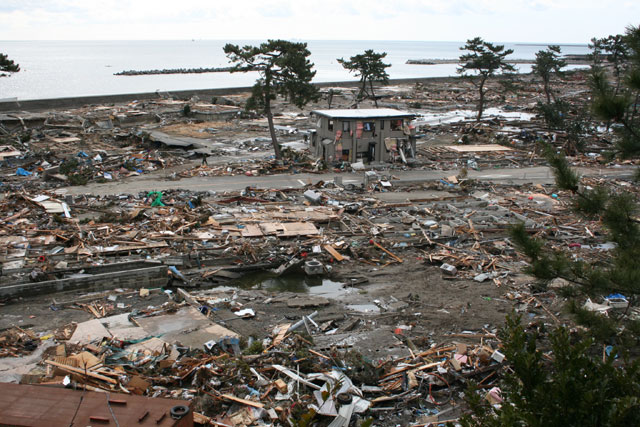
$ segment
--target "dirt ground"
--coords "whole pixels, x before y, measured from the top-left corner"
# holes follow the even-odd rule
[[[381,269],[368,267],[337,266],[330,276],[333,281],[345,284],[340,290],[333,289],[326,294],[330,304],[301,309],[288,307],[286,302],[292,298],[307,296],[312,300],[326,295],[315,293],[298,293],[242,289],[230,287],[203,289],[209,297],[236,293],[240,302],[256,311],[256,318],[236,320],[228,326],[244,335],[262,339],[270,335],[273,327],[290,319],[298,319],[317,310],[319,320],[362,320],[354,332],[367,335],[373,331],[385,329],[390,338],[398,327],[406,327],[402,335],[435,343],[441,343],[451,339],[450,334],[467,331],[477,333],[493,333],[502,325],[505,315],[513,309],[514,303],[505,298],[505,294],[513,292],[512,286],[497,287],[492,282],[484,283],[445,277],[437,266],[426,265],[424,260],[407,258],[403,264],[394,264]],[[1,307],[0,331],[15,326],[44,333],[50,332],[73,322],[79,323],[95,318],[92,314],[77,307],[70,307],[74,301],[82,303],[95,300],[104,302],[114,306],[109,315],[143,311],[174,300],[158,288],[145,298],[140,297],[137,291],[126,290],[87,294],[82,292],[64,293],[16,300]],[[390,339],[383,343],[378,340],[363,339],[357,346],[372,358],[383,359],[389,356],[406,356],[406,348],[398,350],[399,341]],[[366,277],[369,281],[353,286],[347,285],[352,277]],[[225,310],[212,316],[212,320],[218,321],[231,313]],[[377,302],[381,305],[392,305],[386,309],[373,311]],[[109,301],[108,296],[117,296],[116,301]],[[125,308],[117,308],[116,303],[123,303]]]

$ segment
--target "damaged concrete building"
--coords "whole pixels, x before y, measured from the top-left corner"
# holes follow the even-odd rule
[[[401,159],[404,163],[409,158],[414,158],[416,147],[414,128],[410,125],[410,121],[415,118],[415,114],[409,112],[386,108],[384,109],[353,109],[315,110],[311,113],[318,117],[316,132],[311,133],[311,150],[314,155],[328,162],[338,162],[342,161],[371,163],[376,162],[394,162]]]

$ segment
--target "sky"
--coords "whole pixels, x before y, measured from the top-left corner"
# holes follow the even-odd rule
[[[636,0],[407,0],[104,0],[0,0],[0,40],[165,40],[208,39],[229,40],[281,38],[292,40],[384,40],[461,41],[478,36],[496,42],[566,43],[586,43],[593,37],[602,37],[623,32],[628,25],[640,25],[640,1]]]

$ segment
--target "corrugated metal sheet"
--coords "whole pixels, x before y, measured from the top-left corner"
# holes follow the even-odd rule
[[[171,409],[177,406],[191,406],[189,401],[158,398],[149,398],[141,396],[118,393],[104,393],[75,390],[46,386],[0,383],[0,426],[45,426],[49,427],[66,426],[111,425],[134,426],[193,427],[193,413],[190,409],[188,414],[178,420],[172,418]]]

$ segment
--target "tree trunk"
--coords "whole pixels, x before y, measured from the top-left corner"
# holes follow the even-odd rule
[[[546,97],[547,101],[547,105],[551,103],[551,95],[549,86],[549,82],[545,80],[543,83],[544,85],[544,90]]]
[[[374,93],[373,85],[372,80],[369,80],[370,87],[371,93],[371,97],[373,98],[376,108],[378,108],[378,105],[377,100]]]
[[[479,87],[479,97],[478,106],[477,121],[480,121],[481,118],[483,113],[484,107],[484,99],[485,93],[484,86],[486,79],[486,78],[481,80]]]
[[[276,160],[282,160],[282,155],[279,143],[278,143],[273,120],[273,116],[270,105],[270,99],[265,99],[265,113],[267,117],[269,130],[274,150]]]
[[[366,98],[367,91],[366,88],[366,80],[362,80],[362,85],[360,89],[360,91],[357,97],[358,102],[359,102]]]

